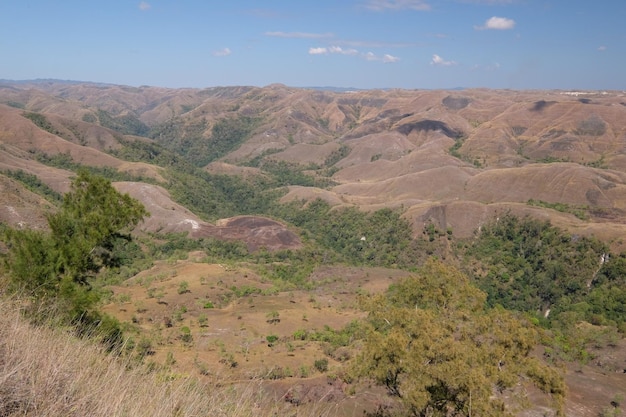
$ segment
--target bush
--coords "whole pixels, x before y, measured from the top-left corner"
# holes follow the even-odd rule
[[[183,326],[180,330],[180,339],[183,343],[187,344],[191,344],[193,343],[193,339],[190,328],[186,326]]]
[[[178,291],[177,289],[178,294],[182,294],[190,292],[189,287],[189,285],[187,281],[183,281],[179,283]]]
[[[314,361],[314,368],[318,371],[322,373],[324,373],[328,371],[328,359],[324,358],[322,358]]]
[[[294,340],[306,340],[306,339],[308,335],[308,331],[305,329],[299,329],[294,332],[293,335]]]
[[[265,337],[268,343],[268,346],[272,347],[279,339],[279,337],[275,335],[269,335]]]

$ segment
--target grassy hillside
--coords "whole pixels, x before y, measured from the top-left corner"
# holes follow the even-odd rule
[[[61,328],[50,329],[46,326],[33,326],[19,314],[19,305],[4,298],[0,303],[0,415],[5,416],[125,416],[230,416],[241,417],[258,415],[261,409],[264,415],[279,414],[283,416],[286,411],[283,403],[273,398],[271,393],[263,391],[259,383],[253,380],[238,384],[222,384],[219,376],[201,380],[165,369],[156,372],[130,358],[113,357],[98,346],[85,340],[80,340]],[[299,416],[333,415],[324,406],[316,405],[297,411]]]
[[[7,342],[0,349],[6,369],[0,393],[8,415],[79,415],[88,407],[108,415],[284,415],[506,415],[618,415],[625,395],[624,353],[626,166],[623,159],[626,107],[621,93],[591,96],[583,102],[561,92],[461,91],[369,91],[346,93],[312,91],[283,87],[179,90],[53,84],[0,87],[0,211],[3,308],[7,309]],[[39,350],[42,362],[24,363],[20,357]],[[95,396],[92,386],[116,400],[107,402]],[[95,374],[111,373],[107,381],[91,381]],[[76,350],[76,357],[65,356],[62,350]]]

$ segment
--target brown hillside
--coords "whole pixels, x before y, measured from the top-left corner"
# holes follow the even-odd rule
[[[0,176],[0,193],[3,197],[0,207],[0,223],[4,223],[16,228],[43,229],[47,227],[47,223],[44,213],[48,212],[53,209],[49,202],[37,195],[25,189],[21,184],[6,177]]]
[[[243,242],[250,251],[302,248],[304,244],[290,226],[261,215],[238,215],[211,223],[173,200],[167,189],[171,177],[165,168],[134,160],[158,160],[162,167],[174,162],[173,152],[184,155],[216,145],[226,150],[204,167],[205,172],[285,184],[315,184],[316,186],[287,185],[281,202],[324,200],[335,207],[357,207],[364,210],[397,207],[412,226],[415,238],[431,223],[455,237],[470,238],[486,223],[507,212],[547,220],[573,235],[598,236],[618,252],[626,249],[626,92],[517,91],[476,89],[452,91],[388,90],[338,92],[291,88],[280,84],[264,87],[219,87],[203,89],[173,89],[46,81],[27,83],[0,83],[0,222],[16,227],[46,228],[45,215],[54,205],[5,174],[9,169],[33,174],[56,192],[67,192],[74,172],[57,167],[70,163],[109,168],[133,175],[132,181],[113,182],[117,189],[140,200],[151,214],[138,226],[137,233],[184,233],[193,238],[212,238]],[[337,375],[348,352],[339,348],[330,357],[324,344],[294,337],[295,331],[315,332],[327,328],[338,329],[364,314],[356,305],[357,295],[382,291],[409,272],[374,268],[319,265],[310,275],[311,290],[297,289],[285,282],[279,287],[251,265],[212,265],[200,261],[205,253],[192,253],[188,260],[154,262],[151,268],[115,287],[105,310],[129,325],[136,337],[153,337],[148,360],[174,367],[173,371],[205,378],[209,372],[222,383],[269,377],[277,369],[285,372],[281,380],[262,381],[263,390],[282,404],[295,393],[299,402],[340,404],[351,416],[386,405],[384,394],[367,389],[353,396]],[[567,373],[566,415],[595,416],[619,394],[624,394],[624,341],[619,341],[586,363],[572,366]],[[244,116],[255,120],[254,129],[241,145],[235,137],[216,144],[212,128],[225,119],[238,123]],[[280,178],[262,169],[272,160],[288,161],[303,169],[282,172]],[[155,147],[128,150],[127,161],[113,156],[127,142],[154,145],[153,139],[169,150],[163,153]],[[315,369],[315,360],[329,357],[327,374]],[[545,415],[531,392],[534,409],[525,416]],[[193,189],[192,198],[214,190]],[[440,239],[451,251],[456,240]],[[309,181],[302,174],[312,174],[317,182]],[[267,336],[279,338],[274,346]],[[326,254],[306,254],[326,259]]]
[[[90,121],[103,110],[113,117],[129,117],[153,128],[170,123],[182,128],[204,125],[206,129],[200,133],[205,140],[211,138],[211,127],[220,119],[242,115],[254,117],[260,121],[248,140],[235,150],[207,167],[210,172],[250,176],[259,175],[258,169],[239,166],[253,158],[278,159],[301,164],[324,164],[332,153],[345,144],[351,152],[333,165],[335,186],[324,190],[292,186],[285,200],[322,197],[333,204],[357,205],[366,209],[401,206],[410,211],[421,212],[424,208],[454,205],[459,215],[446,215],[447,226],[465,231],[475,230],[480,224],[470,207],[498,205],[520,207],[533,200],[589,207],[591,216],[584,229],[602,235],[615,235],[610,232],[623,222],[626,143],[626,94],[618,92],[522,91],[476,89],[459,91],[382,90],[337,92],[289,88],[279,84],[266,87],[219,87],[204,89],[172,89],[72,83],[40,82],[0,86],[0,115],[0,138],[4,146],[2,164],[35,173],[54,189],[61,190],[67,176],[33,163],[32,153],[67,154],[77,163],[111,167],[164,182],[160,169],[146,164],[120,161],[105,152],[120,145],[118,140],[148,140],[119,134]],[[545,208],[527,206],[527,211],[573,228],[571,222],[560,220],[564,214]],[[52,126],[45,131],[23,116],[24,111],[40,112]],[[165,228],[178,229],[183,218],[173,216]],[[471,211],[464,216],[461,206]]]
[[[143,183],[123,182],[116,182],[115,186],[120,192],[126,193],[142,202],[150,214],[139,226],[140,230],[148,232],[171,233],[187,232],[191,237],[212,237],[227,240],[234,240],[246,242],[249,250],[254,251],[264,247],[269,250],[290,249],[298,249],[301,245],[300,239],[282,224],[272,220],[256,216],[243,216],[220,220],[216,226],[202,220],[187,209],[171,200],[168,192],[162,187]]]

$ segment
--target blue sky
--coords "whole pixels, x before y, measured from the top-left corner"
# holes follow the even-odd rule
[[[0,0],[0,79],[51,78],[112,83],[136,86],[191,87],[284,84],[297,87],[318,86],[421,89],[471,87],[522,89],[569,89],[626,90],[626,0],[271,0],[263,1],[241,0]]]

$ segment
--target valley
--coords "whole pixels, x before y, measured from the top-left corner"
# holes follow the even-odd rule
[[[565,385],[561,409],[566,416],[619,415],[626,392],[626,287],[626,92],[592,92],[487,90],[363,90],[336,92],[283,86],[180,89],[43,81],[28,83],[0,82],[0,222],[4,228],[49,233],[50,213],[64,214],[61,195],[72,192],[77,171],[108,179],[115,190],[139,201],[149,213],[132,229],[132,238],[110,249],[117,263],[99,267],[88,283],[99,294],[98,310],[118,320],[127,338],[129,355],[165,379],[185,375],[222,386],[244,387],[252,381],[260,381],[258,390],[285,415],[390,415],[403,412],[407,396],[393,395],[393,383],[377,384],[356,372],[355,363],[366,361],[369,339],[385,325],[375,321],[376,311],[365,306],[377,300],[389,326],[398,312],[381,300],[393,299],[393,287],[426,276],[434,258],[443,277],[464,277],[484,295],[485,311],[459,304],[458,315],[488,321],[501,308],[515,312],[511,321],[536,333],[537,343],[521,357],[560,371]],[[537,370],[519,370],[519,381],[504,384],[494,396],[515,416],[554,415],[561,387]],[[426,302],[418,309],[442,328],[470,321]],[[12,254],[9,238],[2,245],[2,255]],[[472,334],[480,348],[487,333]],[[461,387],[456,402],[468,406]],[[440,337],[461,341],[455,332]]]

